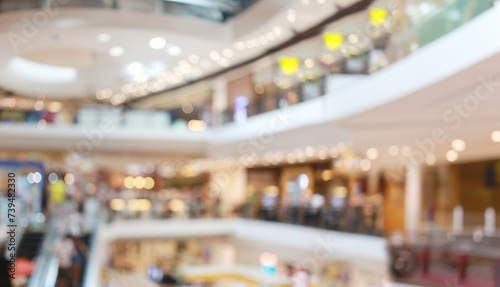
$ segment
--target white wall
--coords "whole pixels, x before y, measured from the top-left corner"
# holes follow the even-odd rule
[[[230,240],[221,245],[221,262],[231,262],[233,257],[232,252],[226,243],[230,243],[235,248],[236,252],[234,259],[237,263],[258,264],[258,255],[262,252],[269,252],[276,253],[280,258],[315,269],[330,261],[343,261],[353,263],[357,268],[380,274],[385,274],[388,261],[386,253],[386,240],[382,238],[324,230],[287,224],[240,219],[185,219],[181,220],[149,220],[118,222],[103,226],[100,231],[99,249],[102,254],[106,244],[117,239],[202,237],[227,235],[232,236]]]

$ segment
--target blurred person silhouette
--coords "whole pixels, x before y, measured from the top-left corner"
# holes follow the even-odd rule
[[[69,287],[72,282],[72,269],[73,257],[76,253],[76,248],[74,243],[69,233],[55,243],[54,254],[59,262],[59,268],[58,272],[57,277],[56,287]]]
[[[72,274],[72,287],[76,287],[80,286],[81,282],[83,266],[84,266],[85,262],[88,258],[89,251],[85,243],[74,235],[70,235],[70,238],[74,244],[75,248],[72,259],[71,276]]]
[[[216,218],[220,218],[222,214],[221,207],[221,196],[219,192],[215,195],[214,204],[214,217]]]
[[[269,221],[274,221],[276,220],[276,216],[275,211],[277,204],[277,195],[279,194],[279,190],[278,187],[274,186],[269,186],[265,188],[264,193],[262,197],[262,215],[264,220]]]
[[[78,237],[82,235],[82,228],[83,220],[81,214],[77,211],[73,209],[74,210],[70,210],[68,215],[66,219],[67,223],[67,229],[69,233],[73,236],[74,236]]]
[[[295,181],[291,181],[286,184],[286,189],[289,194],[288,199],[289,197],[289,202],[288,202],[291,213],[291,223],[293,224],[297,224],[299,223],[300,203],[301,199],[300,196],[300,189],[298,183]]]

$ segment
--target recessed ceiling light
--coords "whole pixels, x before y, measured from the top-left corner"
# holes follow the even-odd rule
[[[232,57],[233,55],[233,51],[230,49],[226,49],[223,51],[223,55],[228,58]]]
[[[123,55],[124,53],[124,48],[120,47],[113,47],[109,50],[109,54],[114,57],[119,57]]]
[[[209,55],[212,60],[216,61],[220,59],[220,56],[218,52],[214,51],[211,51]]]
[[[278,26],[274,26],[273,28],[273,32],[277,35],[278,35],[278,36],[282,34],[283,30],[280,26],[276,25]]]
[[[181,54],[182,53],[182,49],[179,47],[175,45],[168,45],[166,49],[167,53],[168,53],[172,56],[177,56]]]
[[[234,46],[235,49],[240,51],[245,49],[245,47],[246,47],[244,42],[243,41],[239,41],[235,43]]]
[[[142,72],[143,70],[143,66],[142,64],[137,62],[133,62],[128,65],[127,66],[126,70],[131,74],[138,74]]]
[[[111,35],[107,33],[101,33],[96,36],[96,40],[99,42],[109,42],[111,39]]]
[[[368,159],[373,160],[377,158],[378,156],[378,150],[375,148],[369,148],[366,153],[366,154],[368,158]]]
[[[392,156],[397,156],[399,153],[399,147],[397,145],[393,145],[389,147],[389,154]]]
[[[194,64],[198,63],[199,59],[199,57],[198,56],[193,54],[194,55],[189,56],[189,58],[188,58],[190,62]]]
[[[122,104],[126,100],[126,96],[124,94],[118,93],[120,94],[116,94],[111,97],[111,104],[116,105]]]
[[[457,151],[460,152],[464,151],[466,146],[465,142],[463,140],[457,139],[452,141],[452,148]]]
[[[309,58],[305,60],[304,63],[307,68],[313,68],[314,66],[314,60],[310,58]]]
[[[428,165],[432,165],[436,163],[436,156],[433,154],[427,154],[425,158],[425,160]]]
[[[500,141],[500,131],[495,131],[491,133],[491,137],[492,141],[497,142],[495,143],[499,143]]]
[[[457,151],[453,150],[449,150],[446,154],[446,157],[448,161],[453,162],[457,160],[458,159],[458,155]]]
[[[296,21],[296,14],[295,10],[291,9],[287,11],[287,17],[288,21],[292,23]]]
[[[230,61],[226,58],[222,57],[218,60],[219,65],[224,66],[222,67],[226,67],[230,65]]]
[[[160,37],[154,37],[156,38],[152,38],[149,42],[150,47],[153,49],[161,49],[165,47],[166,45],[166,40]]]

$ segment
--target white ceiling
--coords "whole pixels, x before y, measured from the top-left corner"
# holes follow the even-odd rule
[[[48,16],[41,11],[29,10],[0,14],[0,65],[7,67],[0,72],[0,86],[19,94],[30,96],[45,94],[48,98],[63,99],[93,97],[98,90],[108,88],[119,92],[125,84],[145,80],[127,70],[128,64],[139,63],[143,66],[144,74],[155,77],[166,71],[172,71],[179,65],[181,60],[188,60],[190,55],[197,55],[198,63],[191,63],[193,72],[184,75],[184,80],[208,74],[257,55],[293,36],[293,31],[303,30],[333,14],[337,9],[333,4],[338,0],[327,0],[323,5],[313,0],[306,7],[301,0],[267,0],[258,2],[238,17],[226,23],[217,23],[199,19],[174,15],[147,14],[103,9],[63,8]],[[274,34],[274,40],[268,41],[253,48],[246,48],[242,51],[235,50],[235,42],[258,41],[269,33]],[[149,41],[157,36],[165,39],[167,47],[156,50],[149,47]],[[58,67],[71,68],[76,75],[74,79],[66,77],[57,78]],[[290,24],[285,16],[288,9],[296,9],[297,21]],[[122,56],[116,57],[110,56],[109,52],[112,47],[122,47],[124,52]],[[218,60],[211,60],[209,54],[214,51],[228,59],[222,63]],[[182,52],[178,55],[172,55],[167,52],[167,48],[173,45],[181,48]],[[103,32],[111,35],[108,42],[97,42],[97,36]],[[31,25],[44,14],[50,21],[37,25]],[[30,60],[16,69],[16,63],[12,64],[12,59]],[[204,67],[200,64],[202,60],[209,60],[211,67]],[[223,52],[227,49],[231,50],[233,56],[224,56]],[[37,64],[51,65],[37,68]],[[161,84],[158,88],[166,88]]]

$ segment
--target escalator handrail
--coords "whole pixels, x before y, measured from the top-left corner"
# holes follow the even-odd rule
[[[96,249],[98,235],[100,222],[97,218],[92,224],[91,235],[90,239],[88,243],[88,247],[89,256],[87,259],[86,264],[82,278],[82,287],[94,287],[96,282],[98,281],[98,274],[99,266],[98,268],[99,261],[98,254],[95,249]]]
[[[53,247],[53,242],[55,242],[61,235],[58,229],[58,219],[51,219],[44,236],[39,251],[35,265],[35,269],[28,283],[27,287],[39,287],[54,286],[55,282],[55,278],[57,274],[58,262],[52,251]]]

